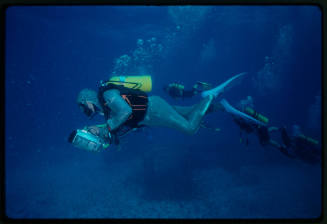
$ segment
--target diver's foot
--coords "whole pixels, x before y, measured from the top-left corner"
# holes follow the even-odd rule
[[[219,86],[215,88],[210,90],[203,91],[201,94],[203,98],[207,97],[208,96],[212,96],[210,97],[216,98],[220,92],[221,93],[223,92],[218,88],[221,86]]]
[[[241,76],[245,75],[246,73],[244,72],[239,74],[238,74],[229,79],[223,83],[212,89],[204,91],[201,94],[202,97],[204,98],[209,95],[211,95],[215,98],[222,94],[227,86],[234,80]]]

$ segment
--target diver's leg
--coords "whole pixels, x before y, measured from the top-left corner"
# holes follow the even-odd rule
[[[213,98],[211,96],[203,99],[200,103],[195,105],[193,110],[188,114],[188,120],[180,114],[170,105],[166,101],[161,98],[157,96],[153,96],[149,98],[148,109],[144,120],[140,124],[151,126],[161,126],[173,128],[184,132],[190,134],[194,134],[198,129],[200,125],[201,120],[209,106]]]
[[[172,106],[178,113],[187,119],[192,111],[195,109],[196,105],[197,104],[190,106]]]
[[[286,129],[287,128],[283,127],[281,129],[281,137],[283,141],[284,145],[286,145],[286,147],[290,147],[291,145],[291,139],[288,134],[287,135]]]
[[[189,116],[189,121],[192,125],[197,127],[195,131],[195,133],[200,126],[201,121],[203,116],[205,115],[209,108],[213,99],[213,96],[208,96],[198,104],[194,108]]]
[[[282,153],[288,157],[293,158],[295,157],[290,154],[289,153],[286,147],[282,145],[281,145],[275,141],[274,140],[270,140],[269,143],[270,145],[276,148]]]
[[[201,94],[202,97],[207,97],[205,96],[211,95],[215,97],[216,97],[222,94],[226,88],[227,87],[228,87],[231,82],[241,76],[245,75],[247,73],[245,72],[239,74],[234,76],[223,83],[212,89],[204,91]]]
[[[295,157],[290,154],[289,153],[287,149],[289,146],[290,145],[286,145],[280,144],[277,142],[273,140],[269,140],[269,144],[274,147],[276,148],[282,153],[288,157],[292,158]],[[268,130],[269,134],[270,133],[278,131],[282,131],[282,134],[284,134],[284,137],[283,142],[287,141],[287,143],[289,139],[288,138],[285,128],[269,127]]]
[[[197,104],[190,106],[173,106],[174,109],[180,114],[184,117],[188,119],[188,118],[191,113],[196,107]],[[219,103],[211,103],[207,111],[206,110],[206,114],[223,110],[223,106]]]

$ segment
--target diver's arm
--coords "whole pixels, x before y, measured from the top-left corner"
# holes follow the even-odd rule
[[[128,104],[120,95],[119,91],[115,89],[113,89],[104,92],[104,98],[106,102],[106,106],[110,107],[111,112],[111,116],[110,117],[107,121],[107,125],[108,125],[110,130],[114,130],[118,127],[125,122],[132,113],[132,109]]]
[[[111,144],[112,140],[112,136],[109,131],[106,123],[97,125],[89,126],[84,127],[84,129],[96,136],[100,137],[103,143],[103,148],[108,148],[106,147],[110,146],[105,144]]]
[[[109,131],[107,127],[107,124],[105,123],[103,124],[102,124],[90,126],[85,127],[85,129],[92,133],[93,134],[100,137],[104,139],[110,137],[109,135]]]

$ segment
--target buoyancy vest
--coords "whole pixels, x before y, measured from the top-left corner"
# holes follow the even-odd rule
[[[104,92],[113,89],[119,90],[121,97],[128,103],[132,110],[132,113],[126,121],[119,127],[113,132],[119,134],[117,135],[122,135],[132,129],[136,128],[141,127],[138,123],[144,119],[146,112],[148,104],[148,97],[146,93],[140,90],[130,89],[123,86],[109,83],[110,84],[104,84],[99,87],[98,96],[99,101],[104,113],[105,118],[107,121],[110,117],[111,110],[107,105],[106,107],[106,102],[104,98]],[[120,133],[125,129],[124,133]]]

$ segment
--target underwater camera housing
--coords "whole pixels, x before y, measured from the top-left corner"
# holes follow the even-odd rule
[[[100,137],[97,136],[91,133],[86,130],[82,129],[77,129],[72,132],[67,140],[71,143],[76,147],[84,150],[91,151],[96,151],[94,152],[100,151],[103,144]]]

